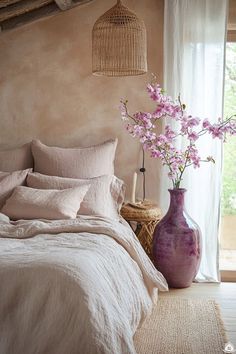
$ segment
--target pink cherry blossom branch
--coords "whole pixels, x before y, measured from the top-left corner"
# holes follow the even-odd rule
[[[221,117],[218,122],[213,124],[207,119],[203,120],[201,129],[199,129],[201,122],[200,118],[193,117],[185,112],[186,106],[181,101],[180,94],[176,102],[169,96],[165,95],[163,89],[157,84],[153,82],[147,85],[147,91],[150,97],[156,104],[156,108],[152,113],[146,112],[137,112],[132,115],[129,114],[127,104],[128,101],[121,100],[121,104],[120,108],[123,121],[127,121],[126,128],[130,135],[135,138],[138,138],[143,147],[146,151],[150,151],[152,158],[160,158],[163,166],[167,166],[169,170],[168,175],[172,182],[174,188],[179,188],[186,169],[191,166],[195,168],[199,168],[201,162],[214,162],[214,158],[210,157],[202,160],[195,143],[204,135],[210,134],[212,138],[218,138],[226,142],[226,134],[236,135],[236,114],[224,120]],[[173,130],[167,123],[164,128],[164,133],[158,135],[155,131],[157,122],[166,117],[176,120],[179,125],[178,130]],[[185,150],[178,150],[176,147],[176,141],[181,136],[188,142]]]

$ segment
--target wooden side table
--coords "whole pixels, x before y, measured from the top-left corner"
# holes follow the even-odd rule
[[[152,261],[152,248],[153,234],[155,227],[161,218],[161,211],[159,207],[150,201],[145,201],[140,204],[132,204],[128,203],[123,205],[121,209],[121,215],[130,225],[132,228],[131,222],[136,222],[137,224],[136,228],[134,231],[140,242],[142,246]]]

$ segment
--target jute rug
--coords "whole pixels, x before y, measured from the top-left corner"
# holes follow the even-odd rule
[[[176,298],[172,297],[167,299],[160,298],[157,305],[154,309],[152,315],[144,322],[142,326],[135,334],[135,346],[138,354],[223,354],[224,345],[227,341],[223,323],[221,317],[219,307],[213,300],[200,300]]]

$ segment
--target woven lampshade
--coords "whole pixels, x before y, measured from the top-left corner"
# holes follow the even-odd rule
[[[146,29],[143,20],[139,19],[136,14],[133,13],[118,0],[116,5],[105,13],[95,22],[92,33],[92,70],[94,75],[115,76],[127,76],[143,74],[147,72],[147,56]]]

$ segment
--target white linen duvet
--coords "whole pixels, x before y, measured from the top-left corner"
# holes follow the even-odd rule
[[[85,216],[72,220],[47,221],[39,220],[10,222],[6,216],[0,213],[0,354],[118,354],[135,353],[133,335],[145,316],[150,313],[157,294],[157,288],[167,291],[167,284],[163,277],[154,267],[142,248],[133,232],[125,222]]]

